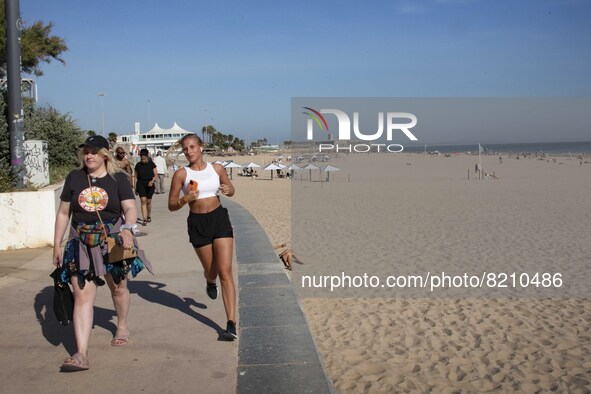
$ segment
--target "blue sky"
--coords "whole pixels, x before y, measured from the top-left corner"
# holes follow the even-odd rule
[[[101,100],[98,94],[104,92],[105,130],[122,134],[132,132],[135,121],[141,122],[142,132],[147,129],[148,117],[162,127],[171,127],[175,121],[183,128],[196,131],[209,122],[219,130],[251,141],[265,136],[271,144],[290,139],[290,97],[557,97],[591,97],[591,1],[561,0],[508,1],[432,0],[406,1],[306,1],[290,2],[268,1],[132,1],[20,0],[21,15],[28,25],[37,20],[54,23],[53,34],[64,37],[70,50],[64,54],[65,66],[55,62],[43,67],[44,75],[37,79],[40,104],[52,106],[63,112],[69,112],[82,128],[101,132]]]

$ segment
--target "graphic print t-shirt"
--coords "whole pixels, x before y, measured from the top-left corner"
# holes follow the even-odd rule
[[[86,171],[82,168],[68,173],[60,199],[65,202],[69,202],[73,222],[94,222],[98,221],[98,216],[96,210],[100,211],[101,218],[105,221],[115,220],[121,216],[121,201],[135,199],[134,194],[126,174],[124,173],[115,173],[112,177],[108,175],[101,178],[96,178],[96,182],[89,184]]]

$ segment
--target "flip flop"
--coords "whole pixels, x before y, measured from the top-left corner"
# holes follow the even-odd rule
[[[151,222],[151,217],[147,217],[147,221],[146,219],[147,223],[149,223]]]
[[[73,356],[66,358],[61,366],[62,371],[83,371],[89,369],[89,363],[87,358],[80,353],[75,353]]]
[[[115,335],[111,342],[111,346],[115,347],[122,346],[126,345],[128,343],[130,335],[128,330],[126,334],[124,334],[120,333],[118,329]]]

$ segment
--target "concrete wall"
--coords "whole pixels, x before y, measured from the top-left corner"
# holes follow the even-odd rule
[[[63,185],[49,185],[37,191],[27,191],[8,193],[0,193],[0,250],[33,248],[53,245],[55,218]]]

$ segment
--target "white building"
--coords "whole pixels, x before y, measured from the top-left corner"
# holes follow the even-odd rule
[[[145,133],[140,133],[140,126],[139,122],[135,122],[135,134],[121,135],[117,136],[117,145],[123,146],[125,150],[135,155],[139,155],[140,150],[145,148],[149,150],[151,155],[155,155],[157,151],[166,151],[179,140],[187,134],[193,134],[193,132],[183,129],[175,121],[171,128],[167,129],[163,129],[156,123],[153,128]]]

